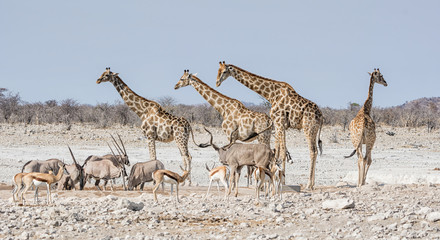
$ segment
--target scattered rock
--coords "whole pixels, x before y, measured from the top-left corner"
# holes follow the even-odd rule
[[[387,218],[385,214],[383,213],[380,213],[373,215],[367,218],[367,221],[372,222],[370,221],[385,220]]]
[[[244,222],[243,221],[240,225],[241,228],[248,228],[250,225],[248,223]]]
[[[118,205],[119,208],[125,208],[134,211],[139,211],[143,209],[144,205],[144,203],[142,202],[136,203],[129,200],[125,198],[123,199],[121,199]]]
[[[432,222],[436,222],[440,220],[440,212],[432,212],[428,214],[427,214],[426,218],[427,220]]]
[[[355,204],[353,200],[347,199],[343,198],[345,199],[327,200],[322,203],[322,208],[325,209],[345,209],[354,208]]]

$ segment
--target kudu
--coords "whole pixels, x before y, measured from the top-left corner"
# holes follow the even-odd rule
[[[210,144],[219,154],[219,159],[221,164],[229,166],[230,170],[229,184],[228,195],[230,194],[233,187],[235,187],[235,198],[238,194],[238,182],[240,174],[241,168],[244,166],[254,166],[267,168],[269,164],[274,158],[274,154],[270,147],[264,144],[251,144],[233,143],[232,141],[224,147],[217,147],[213,142],[213,136],[210,131],[205,128],[205,129],[211,136],[210,140]],[[232,135],[237,130],[235,130],[230,134]]]

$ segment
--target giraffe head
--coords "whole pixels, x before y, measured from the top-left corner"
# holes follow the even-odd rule
[[[227,79],[230,75],[231,76],[232,67],[229,67],[231,66],[225,64],[225,61],[221,62],[219,62],[220,67],[219,68],[217,77],[216,86],[219,87],[223,81]]]
[[[100,84],[101,82],[105,82],[109,81],[118,76],[118,73],[114,73],[110,71],[110,67],[107,67],[105,72],[98,78],[96,82],[98,83],[96,84]]]
[[[180,79],[177,84],[176,84],[174,89],[176,90],[182,87],[184,87],[190,85],[191,81],[194,81],[193,76],[196,76],[197,74],[198,73],[193,74],[189,73],[189,70],[184,70],[184,73]]]
[[[374,73],[369,73],[369,75],[370,75],[374,82],[375,83],[377,83],[385,86],[385,87],[387,86],[387,82],[385,80],[383,76],[380,72],[379,68],[375,68],[373,72]]]

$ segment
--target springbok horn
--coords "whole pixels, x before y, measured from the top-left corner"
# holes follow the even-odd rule
[[[210,172],[211,171],[208,166],[206,162],[205,164],[205,168]]]

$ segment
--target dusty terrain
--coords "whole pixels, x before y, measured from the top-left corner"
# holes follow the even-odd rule
[[[147,144],[139,129],[119,126],[107,129],[98,129],[92,126],[73,125],[70,129],[64,125],[0,125],[0,238],[39,239],[43,238],[144,239],[201,238],[240,239],[244,238],[257,239],[335,239],[346,238],[373,239],[377,238],[396,239],[440,239],[440,202],[438,198],[440,191],[440,166],[440,132],[427,133],[425,129],[397,129],[378,126],[376,144],[366,186],[359,188],[354,187],[357,179],[356,157],[344,159],[352,150],[347,131],[342,131],[342,127],[324,127],[321,137],[325,152],[318,158],[316,168],[316,191],[294,191],[307,183],[309,160],[307,146],[302,131],[288,131],[288,147],[293,159],[293,164],[287,164],[286,187],[282,199],[262,199],[260,204],[255,204],[254,188],[246,188],[242,177],[239,198],[230,197],[228,202],[222,201],[222,193],[213,188],[213,193],[208,200],[202,200],[207,188],[207,173],[203,164],[218,163],[217,154],[212,148],[199,149],[190,141],[189,148],[193,157],[192,186],[183,186],[180,191],[181,199],[180,203],[169,197],[169,186],[164,195],[159,195],[159,204],[154,203],[149,183],[145,192],[133,191],[97,192],[90,183],[85,191],[58,191],[53,194],[55,203],[49,206],[44,203],[38,206],[14,206],[11,200],[11,179],[28,160],[39,159],[59,158],[71,163],[67,145],[71,147],[77,159],[82,163],[90,154],[101,155],[109,152],[106,142],[111,140],[109,134],[119,133],[125,142],[131,163],[149,160]],[[179,172],[179,166],[182,162],[179,152],[174,143],[167,144],[156,143],[158,156],[168,169]],[[200,126],[193,126],[197,143],[208,141],[208,136]],[[217,129],[213,129],[215,136],[214,140],[218,145],[226,144],[226,137]],[[45,190],[41,190],[39,200],[45,200]],[[27,198],[32,204],[32,193],[28,192]],[[395,132],[394,136],[386,135],[388,131]]]

